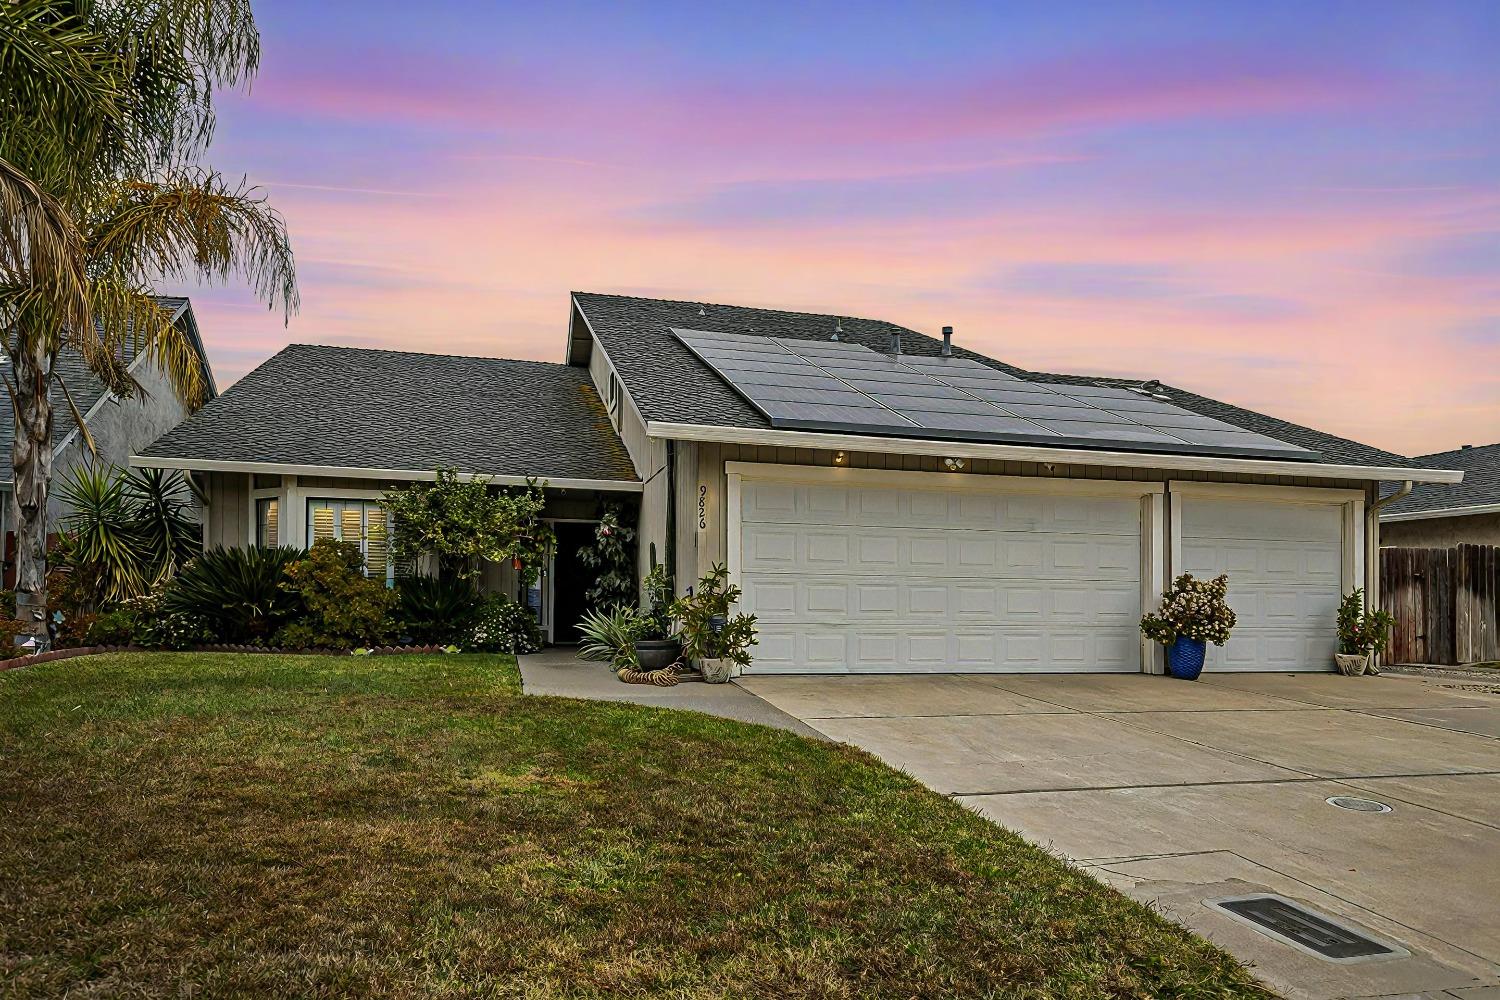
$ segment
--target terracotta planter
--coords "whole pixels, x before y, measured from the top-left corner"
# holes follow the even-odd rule
[[[699,668],[706,683],[726,683],[731,679],[733,664],[731,660],[719,658],[705,658],[699,660]]]
[[[1359,676],[1365,673],[1369,668],[1370,654],[1348,654],[1336,653],[1334,657],[1337,668],[1340,673],[1347,676]]]

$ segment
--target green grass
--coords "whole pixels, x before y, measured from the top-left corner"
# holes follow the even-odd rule
[[[0,996],[597,997],[940,997],[1266,996],[1231,959],[1188,933],[856,750],[697,714],[521,695],[510,657],[296,657],[119,653],[0,672]]]

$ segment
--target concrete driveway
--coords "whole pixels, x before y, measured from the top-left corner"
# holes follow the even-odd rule
[[[1072,860],[1137,899],[1151,903],[1252,964],[1269,985],[1292,997],[1500,995],[1500,684],[1409,677],[1347,678],[1333,675],[1221,674],[1192,683],[1145,675],[980,675],[741,678],[738,684],[829,737],[862,747],[975,810]],[[1340,964],[1314,957],[1206,906],[1204,901],[1260,891],[1286,896],[1411,952],[1409,956]],[[1353,812],[1326,803],[1333,795],[1372,799],[1390,806],[1390,812]]]

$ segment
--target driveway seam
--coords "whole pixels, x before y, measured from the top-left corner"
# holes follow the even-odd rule
[[[1237,779],[1141,784],[1084,786],[1061,788],[1010,789],[998,791],[975,791],[942,793],[951,797],[966,797],[1075,792],[1117,791],[1121,790],[1288,784],[1322,782],[1342,784],[1351,782],[1383,779],[1488,776],[1500,775],[1500,769],[1495,771],[1437,772],[1357,775],[1342,777],[1311,775],[1289,778]],[[1388,796],[1409,805],[1448,815],[1443,810],[1415,802],[1408,802],[1393,795]]]

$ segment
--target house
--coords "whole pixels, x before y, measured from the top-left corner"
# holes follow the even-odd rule
[[[1425,467],[1458,470],[1465,474],[1462,482],[1416,486],[1410,495],[1395,501],[1381,512],[1381,542],[1387,546],[1448,548],[1462,543],[1500,546],[1500,443],[1481,446],[1466,445],[1458,449],[1418,457],[1412,461]]]
[[[148,355],[136,356],[127,344],[127,368],[143,391],[124,399],[104,386],[75,351],[65,348],[58,353],[57,368],[93,439],[95,453],[91,453],[61,392],[53,391],[53,485],[48,508],[49,531],[54,529],[69,511],[57,488],[77,465],[91,462],[127,467],[132,456],[182,421],[188,414],[156,360]],[[5,540],[5,585],[11,584],[13,543],[11,499],[13,475],[9,460],[14,436],[14,420],[0,420],[0,452],[7,456],[0,482],[0,522]],[[217,393],[212,370],[189,298],[158,296],[157,302],[172,314],[172,323],[185,333],[201,361],[210,399]]]
[[[326,536],[360,540],[374,574],[390,574],[381,490],[449,465],[505,483],[544,478],[560,536],[556,565],[528,595],[553,640],[567,640],[586,582],[568,566],[604,502],[627,501],[638,517],[641,567],[665,563],[682,589],[721,561],[744,591],[742,608],[760,617],[753,672],[1161,671],[1161,650],[1141,640],[1137,620],[1176,573],[1228,574],[1240,624],[1228,646],[1212,650],[1208,669],[1321,670],[1330,667],[1336,604],[1354,586],[1376,589],[1380,481],[1457,483],[1462,475],[1158,383],[1029,372],[895,324],[851,317],[575,292],[562,365],[310,346],[290,346],[133,459],[139,465],[190,470],[211,497],[205,528],[210,545],[299,544]],[[508,567],[492,567],[489,585],[512,591]]]

